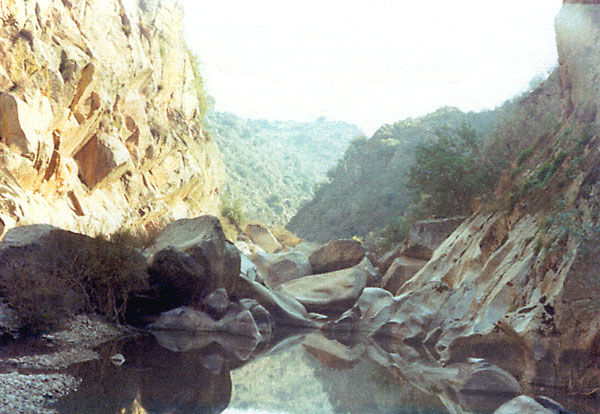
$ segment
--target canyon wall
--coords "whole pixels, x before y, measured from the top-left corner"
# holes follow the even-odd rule
[[[171,219],[215,212],[224,173],[220,154],[213,140],[205,134],[200,121],[195,79],[183,34],[183,9],[173,0],[0,0],[0,237],[9,228],[22,224],[47,223],[88,233],[99,232],[109,233],[123,225],[149,229]]]
[[[512,373],[527,388],[537,386],[566,388],[574,392],[595,393],[600,385],[600,211],[600,129],[596,120],[600,86],[600,8],[591,4],[565,4],[556,19],[556,27],[563,112],[556,136],[540,136],[530,159],[511,165],[512,194],[504,193],[510,208],[485,207],[465,221],[435,252],[431,260],[398,290],[396,298],[398,309],[385,328],[394,336],[433,347],[443,363],[464,361],[470,357],[486,358]],[[495,205],[501,205],[503,195],[499,194]]]

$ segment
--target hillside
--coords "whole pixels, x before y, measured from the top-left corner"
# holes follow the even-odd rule
[[[412,201],[411,190],[407,187],[409,171],[414,159],[414,147],[419,143],[433,138],[437,129],[460,127],[464,123],[470,124],[481,134],[490,134],[493,130],[498,114],[492,111],[486,111],[479,113],[464,113],[457,109],[446,107],[428,115],[415,119],[407,119],[394,124],[381,127],[370,139],[355,139],[336,166],[327,173],[328,180],[319,186],[313,199],[302,206],[296,215],[289,222],[287,227],[301,237],[320,242],[333,238],[340,237],[366,236],[369,232],[382,228],[396,215],[402,213]]]
[[[225,193],[229,199],[239,201],[244,212],[249,220],[282,225],[296,212],[301,203],[311,197],[314,185],[324,179],[326,173],[343,154],[352,139],[363,134],[357,126],[342,122],[329,121],[322,117],[312,122],[274,121],[243,119],[229,113],[211,112],[207,120],[207,128],[217,143],[222,154],[227,174]]]
[[[215,142],[203,133],[199,115],[198,82],[183,36],[183,10],[175,0],[155,2],[123,2],[118,0],[74,2],[55,0],[41,2],[0,0],[0,236],[9,228],[28,223],[46,223],[87,232],[111,232],[125,223],[136,228],[156,227],[175,218],[216,212],[221,184],[224,179],[223,165]]]

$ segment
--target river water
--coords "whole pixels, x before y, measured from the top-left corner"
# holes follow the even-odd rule
[[[393,413],[398,414],[491,413],[510,396],[461,396],[455,379],[461,376],[461,367],[442,367],[423,355],[421,350],[407,348],[392,354],[378,344],[361,339],[344,343],[328,338],[321,333],[310,332],[295,335],[285,334],[269,345],[257,344],[247,339],[222,335],[176,335],[167,333],[129,338],[104,345],[98,351],[100,359],[70,366],[66,372],[82,380],[78,389],[59,400],[52,408],[63,414],[185,414],[224,413],[228,414]],[[557,398],[573,412],[588,414],[595,413],[595,401],[571,400],[566,394],[554,393],[552,397]],[[120,353],[125,361],[120,365],[110,359]]]

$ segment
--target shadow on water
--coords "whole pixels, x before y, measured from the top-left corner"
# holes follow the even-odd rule
[[[107,344],[99,349],[100,359],[70,366],[67,372],[83,380],[78,389],[60,400],[53,406],[60,414],[146,414],[263,413],[374,413],[395,414],[490,413],[515,395],[472,394],[460,392],[459,379],[464,376],[463,366],[442,367],[437,356],[424,348],[382,343],[363,337],[333,337],[322,332],[281,332],[268,344],[259,344],[253,339],[220,334],[198,334],[162,332],[152,336],[137,336]],[[124,356],[124,363],[119,365],[110,359],[117,354]],[[579,406],[573,412],[586,413],[593,412]]]

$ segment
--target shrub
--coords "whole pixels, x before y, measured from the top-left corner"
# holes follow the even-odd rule
[[[279,227],[272,228],[271,231],[273,235],[279,242],[283,247],[294,247],[304,241],[295,234],[284,227],[278,226]]]
[[[93,238],[64,231],[53,231],[37,246],[16,252],[18,256],[3,265],[0,272],[0,291],[10,306],[16,310],[26,325],[34,331],[38,331],[51,327],[61,318],[74,315],[81,312],[97,313],[114,322],[123,322],[129,296],[133,293],[142,291],[148,288],[148,279],[145,259],[136,249],[127,244],[109,242],[100,236]]]
[[[197,55],[195,55],[189,48],[187,51],[192,71],[194,75],[194,87],[199,107],[199,111],[198,118],[202,124],[204,121],[205,117],[212,104],[212,99],[207,93],[204,85],[204,81],[201,75],[200,68],[200,61]]]
[[[484,151],[484,142],[481,136],[472,128],[465,124],[459,128],[440,130],[436,132],[437,138],[431,141],[418,144],[415,149],[415,163],[410,169],[410,181],[408,186],[413,189],[422,207],[430,214],[442,216],[448,216],[466,214],[470,213],[471,202],[474,198],[492,190],[500,174],[499,167],[486,158]]]
[[[220,214],[221,212],[222,217],[230,221],[230,222],[238,227],[242,227],[246,220],[245,217],[241,201],[238,199],[231,201],[230,199],[224,198],[221,203]]]

